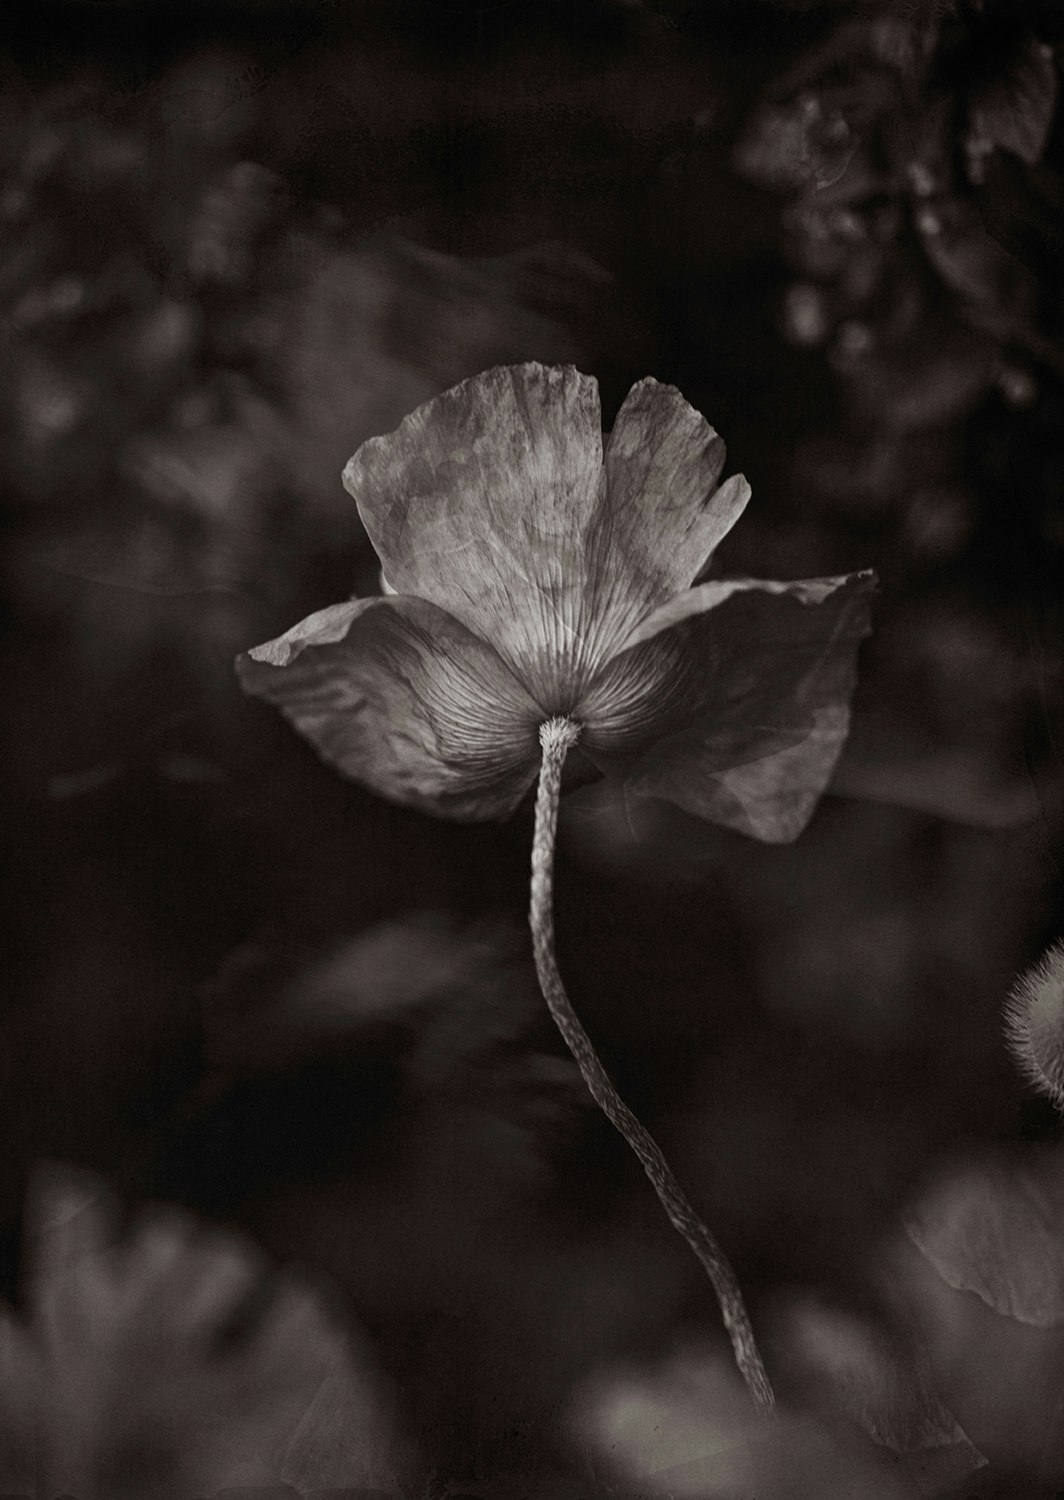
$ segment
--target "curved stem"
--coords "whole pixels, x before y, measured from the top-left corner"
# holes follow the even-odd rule
[[[565,718],[554,718],[541,725],[542,762],[538,787],[532,853],[530,923],[537,974],[544,999],[596,1103],[634,1151],[672,1223],[698,1258],[714,1287],[738,1367],[757,1406],[772,1411],[774,1398],[735,1275],[719,1244],[694,1211],[653,1138],[619,1096],[567,996],[559,974],[554,953],[553,900],[553,865],[562,769],[567,751],[579,738],[580,726]]]

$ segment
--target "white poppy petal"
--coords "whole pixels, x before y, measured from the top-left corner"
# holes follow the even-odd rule
[[[313,615],[280,638],[238,658],[237,671],[245,692],[273,703],[312,744],[323,759],[350,778],[391,799],[457,819],[501,818],[513,810],[538,771],[538,709],[497,654],[450,615],[423,600],[394,595],[337,605]]]
[[[585,727],[581,748],[605,773],[622,778],[632,792],[667,799],[699,816],[770,841],[789,841],[803,829],[827,784],[847,732],[858,645],[868,631],[872,574],[786,583],[746,580],[707,583],[669,602],[632,634],[631,643],[593,680],[577,713]]]
[[[632,581],[631,592],[641,600],[640,618],[690,584],[743,511],[751,493],[744,476],[735,476],[717,489],[726,454],[725,444],[708,422],[675,388],[648,377],[634,385],[619,411],[605,454],[611,545],[617,567]]]
[[[597,646],[591,605],[596,563],[589,540],[602,489],[601,417],[596,381],[572,368],[530,364],[494,368],[462,383],[412,412],[394,432],[365,442],[347,464],[343,476],[394,590],[433,602],[497,649],[539,702],[543,716],[565,709],[567,684],[604,658]]]

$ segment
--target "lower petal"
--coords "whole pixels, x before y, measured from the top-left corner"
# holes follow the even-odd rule
[[[775,843],[794,839],[805,825],[828,782],[847,733],[858,646],[868,631],[873,575],[867,574],[787,583],[741,580],[708,583],[678,596],[649,617],[592,684],[579,715],[587,727],[581,745],[594,763],[638,794],[664,798],[701,817]]]
[[[503,817],[510,813],[535,779],[539,760],[537,707],[496,653],[450,615],[421,599],[393,595],[332,606],[308,618],[281,637],[238,658],[237,672],[245,692],[273,703],[331,766],[381,795],[445,817],[467,820]]]

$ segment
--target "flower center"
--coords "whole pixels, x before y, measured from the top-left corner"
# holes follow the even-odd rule
[[[541,723],[539,730],[540,743],[545,753],[559,751],[563,753],[577,743],[582,731],[582,725],[564,715],[555,715]]]

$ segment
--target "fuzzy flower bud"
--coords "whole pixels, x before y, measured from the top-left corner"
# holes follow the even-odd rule
[[[1039,961],[1018,978],[1011,991],[1005,1009],[1005,1030],[1007,1043],[1017,1065],[1026,1078],[1064,1111],[1064,942],[1058,942],[1044,953]]]

